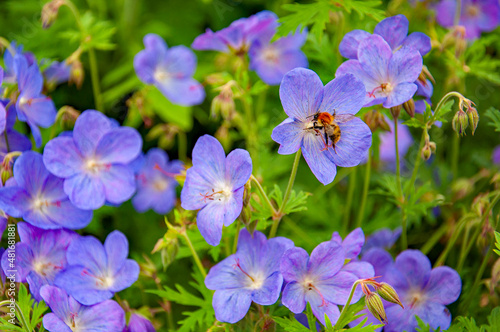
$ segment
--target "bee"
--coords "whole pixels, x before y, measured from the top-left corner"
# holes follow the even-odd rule
[[[322,150],[323,151],[327,150],[329,147],[333,147],[335,154],[336,152],[336,145],[339,141],[341,137],[341,131],[340,127],[337,123],[343,123],[351,120],[355,116],[348,114],[336,115],[336,111],[334,110],[333,114],[326,112],[318,112],[315,114],[308,117],[312,117],[312,126],[304,129],[309,130],[314,130],[318,136],[319,135],[324,134],[321,136],[325,146]]]

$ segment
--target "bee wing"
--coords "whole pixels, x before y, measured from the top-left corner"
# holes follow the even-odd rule
[[[340,123],[344,123],[349,121],[355,118],[355,116],[351,114],[338,114],[340,115],[335,115],[335,122]]]

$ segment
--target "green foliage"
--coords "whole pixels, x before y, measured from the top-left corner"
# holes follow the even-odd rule
[[[500,132],[500,111],[497,109],[493,107],[490,107],[485,113],[485,117],[486,115],[489,119],[490,117],[491,122],[488,123],[488,125],[494,128],[496,132]]]
[[[439,327],[437,330],[433,330],[430,326],[430,325],[425,323],[420,317],[416,316],[416,319],[418,324],[417,331],[420,332],[439,332],[441,331]]]
[[[24,284],[20,283],[18,294],[16,294],[16,303],[17,305],[15,314],[19,325],[15,325],[10,322],[11,316],[0,317],[0,329],[3,331],[36,331],[41,332],[46,330],[42,327],[37,327],[42,321],[44,313],[49,309],[43,301],[37,302],[32,298]]]
[[[466,62],[469,68],[467,71],[468,74],[473,75],[481,79],[484,79],[495,84],[500,85],[500,59],[496,58],[493,58],[488,50],[493,44],[498,42],[499,38],[497,34],[492,34],[479,39],[478,39],[468,48],[465,54]]]
[[[295,212],[303,211],[307,209],[306,202],[307,204],[307,199],[310,195],[310,193],[303,192],[301,191],[297,194],[295,190],[292,190],[284,208],[281,208],[285,214],[289,214]],[[278,185],[275,185],[273,190],[270,194],[269,197],[275,201],[280,208],[283,203],[283,193]]]
[[[310,330],[303,325],[294,318],[274,317],[273,318],[273,319],[278,325],[284,329],[284,331],[291,332],[309,332]]]
[[[342,318],[343,319],[339,321],[334,324],[340,328],[342,328],[346,326],[351,322],[357,319],[362,317],[364,314],[359,314],[359,312],[365,308],[365,304],[363,299],[362,299],[357,302],[353,304],[351,303],[347,309],[346,313],[345,314]]]
[[[187,131],[191,129],[192,125],[192,108],[173,104],[168,100],[165,97],[158,89],[154,88],[146,88],[144,92],[147,104],[151,107],[153,112],[157,114],[164,122],[169,123],[173,123],[177,125],[182,129]]]
[[[116,29],[111,22],[97,20],[91,12],[87,12],[80,17],[81,22],[81,26],[77,26],[73,29],[69,29],[60,33],[61,38],[68,39],[71,43],[78,44],[82,44],[82,50],[84,51],[92,48],[105,51],[114,49],[116,45],[111,40],[116,31]]]
[[[500,307],[495,307],[487,319],[489,324],[478,327],[474,318],[470,317],[457,317],[454,324],[446,331],[453,332],[496,332],[500,331]]]
[[[495,241],[496,239],[495,245],[497,249],[492,250],[497,254],[500,255],[500,233],[495,231]]]

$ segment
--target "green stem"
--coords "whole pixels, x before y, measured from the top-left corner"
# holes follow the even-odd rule
[[[195,250],[189,237],[186,230],[183,233],[182,231],[182,235],[186,241],[190,250],[194,260],[204,278],[206,278],[207,274],[198,255]]]
[[[316,321],[310,304],[308,301],[307,305],[306,314],[308,322],[309,328],[309,330],[317,332],[316,324]]]
[[[362,226],[366,205],[368,194],[370,182],[371,170],[372,159],[371,154],[372,153],[371,148],[368,153],[367,163],[366,164],[364,181],[363,188],[361,203],[359,212],[356,225],[357,228]]]
[[[463,95],[455,91],[452,91],[443,96],[439,102],[438,103],[434,111],[434,118],[438,116],[437,115],[448,99],[455,97],[459,99],[459,101],[460,101],[464,99]]]
[[[342,321],[344,317],[347,313],[348,308],[351,302],[355,290],[358,285],[358,281],[356,281],[353,285],[350,292],[349,296],[346,303],[342,309],[342,310],[335,326],[334,325],[335,330],[339,330],[340,329],[344,327],[342,326],[337,325]]]
[[[177,136],[178,140],[178,156],[180,161],[186,162],[187,160],[187,136],[185,132],[181,131],[180,131]]]
[[[435,232],[434,233],[421,248],[421,252],[427,255],[441,238],[445,235],[448,228],[447,224],[442,224],[440,228]]]
[[[22,311],[17,302],[13,302],[15,303],[15,306],[18,312],[20,317],[21,317],[21,321],[20,321],[25,331],[30,332],[29,327],[29,326],[23,312]],[[12,303],[11,300],[5,300],[0,302],[0,307],[11,304]]]
[[[406,250],[408,246],[407,243],[407,222],[406,209],[405,204],[406,204],[402,186],[401,181],[401,176],[400,161],[398,141],[398,122],[397,118],[394,118],[395,147],[396,163],[396,177],[398,194],[400,203],[401,203],[402,223],[401,246],[401,250]]]
[[[343,232],[341,233],[344,235],[346,234],[349,228],[349,220],[350,222],[352,204],[354,193],[356,187],[357,179],[357,172],[355,167],[349,179],[349,184],[346,203],[342,227]]]
[[[460,137],[457,133],[457,135],[453,135],[452,149],[451,158],[451,170],[453,178],[458,178],[458,173],[457,175],[458,169],[459,154],[460,146]]]
[[[444,250],[438,258],[435,263],[434,266],[435,267],[443,265],[451,249],[455,243],[462,230],[464,226],[466,221],[469,219],[465,218],[462,218],[458,223],[450,239],[447,243],[447,245]]]
[[[7,151],[8,154],[10,151],[10,147],[8,137],[7,130],[4,131],[4,135]]]
[[[91,76],[95,105],[96,109],[102,112],[104,112],[101,95],[100,84],[97,61],[96,62],[95,50],[91,47],[89,47],[88,51],[90,64]]]
[[[269,237],[270,238],[274,237],[276,234],[278,226],[282,217],[284,213],[284,209],[290,196],[292,190],[300,160],[301,154],[300,148],[295,155],[294,161],[288,184],[286,189],[282,203],[279,209],[275,218],[274,218]]]
[[[236,233],[234,239],[232,251],[232,253],[236,253],[239,236],[239,232],[241,227],[241,221],[239,217],[236,222]]]
[[[252,158],[253,166],[254,170],[258,169],[258,164],[257,141],[257,134],[255,131],[255,120],[253,115],[251,102],[248,102],[246,94],[241,99],[243,105],[246,118],[246,142],[248,150]],[[248,98],[252,100],[250,95]]]
[[[410,196],[410,192],[412,188],[415,188],[415,183],[418,173],[419,168],[422,160],[420,151],[421,152],[423,148],[425,143],[425,139],[427,135],[427,129],[423,130],[421,138],[418,151],[417,150],[417,155],[412,173],[412,175],[410,181],[407,186],[405,191],[406,191],[405,196],[408,197]]]
[[[263,197],[270,210],[272,213],[272,215],[275,215],[277,212],[275,208],[271,202],[269,198],[261,185],[254,175],[252,174],[250,178],[256,185],[257,188]]]

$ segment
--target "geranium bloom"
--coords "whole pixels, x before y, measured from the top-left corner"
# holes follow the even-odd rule
[[[16,83],[18,74],[18,69],[14,62],[14,58],[16,54],[22,55],[26,59],[28,67],[37,61],[36,60],[34,54],[30,52],[23,52],[23,45],[19,44],[19,45],[14,41],[10,42],[10,47],[4,53],[5,80],[8,83]],[[13,53],[10,53],[12,49]]]
[[[431,49],[431,41],[429,37],[423,33],[419,32],[414,32],[408,35],[409,23],[408,19],[404,15],[399,15],[388,17],[377,24],[374,30],[374,34],[380,35],[389,45],[393,51],[403,47],[413,48],[419,51],[422,56],[426,55]],[[358,59],[358,50],[360,42],[366,38],[373,35],[363,30],[353,30],[345,35],[339,46],[339,50],[341,55],[349,59]]]
[[[361,120],[354,116],[364,104],[365,88],[362,82],[350,74],[334,79],[324,87],[317,74],[310,70],[302,68],[296,68],[285,75],[280,86],[280,97],[285,113],[290,117],[274,128],[271,138],[281,145],[277,153],[284,154],[291,154],[296,152],[301,148],[305,159],[312,171],[319,181],[326,185],[334,180],[336,173],[336,166],[351,167],[358,165],[364,157],[371,144],[372,135],[368,126]],[[325,134],[336,127],[340,130],[340,138],[334,143],[330,135],[325,140]],[[321,115],[330,120],[330,124],[322,125],[314,118]]]
[[[185,183],[181,193],[181,206],[188,210],[199,210],[197,217],[197,224],[201,234],[210,245],[215,246],[220,243],[223,225],[228,226],[233,223],[240,214],[243,206],[244,185],[249,180],[252,170],[252,163],[249,153],[242,149],[235,149],[226,156],[223,148],[217,139],[207,134],[198,139],[192,153],[193,166],[187,170]]]
[[[286,251],[281,261],[281,272],[287,283],[283,291],[282,303],[294,313],[300,313],[304,311],[307,301],[311,304],[312,311],[318,320],[324,325],[325,321],[324,315],[327,314],[331,322],[335,323],[339,317],[340,313],[337,305],[345,305],[352,287],[358,277],[352,273],[342,270],[345,258],[344,248],[333,240],[319,244],[313,251],[310,257],[303,248],[293,248]],[[353,303],[359,300],[362,292],[356,292],[353,297]]]
[[[205,92],[202,85],[192,77],[196,68],[196,56],[190,49],[182,45],[169,48],[161,37],[155,34],[149,34],[144,37],[144,43],[145,49],[139,52],[134,59],[134,67],[137,75],[144,83],[156,86],[172,103],[187,106],[196,105],[202,103],[205,97]]]
[[[143,165],[136,175],[137,190],[137,194],[133,197],[132,202],[135,208],[139,212],[144,212],[152,208],[157,214],[166,214],[174,207],[176,200],[176,188],[178,184],[175,178],[184,168],[183,163],[177,160],[169,162],[167,154],[162,149],[154,148],[149,151],[145,157]]]
[[[0,137],[0,160],[2,160],[8,152],[18,151],[22,152],[24,151],[31,150],[32,146],[31,141],[27,137],[13,129],[16,120],[16,116],[15,107],[11,106],[6,112],[6,117],[5,132]],[[0,108],[8,104],[8,101],[0,101]],[[6,140],[5,136],[7,136],[8,142],[8,147]]]
[[[40,292],[41,296],[53,312],[43,315],[43,326],[50,332],[92,331],[93,332],[122,332],[125,327],[125,313],[118,303],[112,300],[108,300],[92,306],[83,305],[79,303],[62,289],[52,286],[43,286]]]
[[[462,0],[461,5],[461,12],[460,19],[458,24],[464,26],[466,31],[465,36],[468,39],[474,39],[479,38],[482,32],[488,32],[493,30],[500,24],[500,6],[498,0]],[[436,19],[439,24],[445,27],[452,27],[454,24],[454,20],[456,9],[456,0],[442,0],[436,7]]]
[[[249,52],[250,62],[250,69],[255,70],[260,78],[266,83],[270,85],[276,85],[280,83],[284,75],[289,71],[298,67],[308,67],[308,62],[307,57],[300,49],[306,41],[307,35],[307,29],[300,33],[298,29],[297,32],[286,37],[281,38],[270,44],[270,39],[266,41],[262,40],[255,41],[251,47]]]
[[[217,320],[230,323],[235,323],[243,318],[248,311],[252,302],[263,305],[272,305],[278,300],[283,282],[283,278],[280,272],[280,261],[285,251],[293,246],[293,242],[289,239],[278,237],[267,240],[263,233],[256,231],[252,235],[244,228],[239,234],[237,252],[211,268],[205,280],[206,287],[215,291],[213,299],[213,305]]]
[[[113,204],[119,204],[131,198],[135,191],[135,178],[133,170],[128,164],[138,156],[142,147],[142,140],[137,130],[129,127],[118,127],[103,114],[93,110],[86,110],[76,120],[72,136],[59,136],[48,142],[44,150],[43,160],[48,170],[55,175],[64,179],[64,189],[73,204],[82,209],[96,209],[104,205],[106,201]]]
[[[374,248],[390,249],[395,243],[401,235],[402,230],[400,226],[393,231],[388,228],[383,228],[379,230],[368,236],[365,244],[363,248],[363,252],[367,252],[369,249]]]
[[[418,51],[410,47],[404,47],[393,53],[391,46],[380,36],[375,34],[362,40],[359,45],[358,52],[358,60],[349,60],[345,62],[337,69],[336,78],[346,74],[353,74],[363,82],[366,88],[366,93],[365,106],[370,106],[378,104],[382,104],[385,108],[389,108],[400,105],[412,98],[418,88],[415,82],[421,73],[423,64],[421,55]]]
[[[19,120],[28,124],[32,132],[37,148],[42,144],[42,138],[38,126],[45,128],[50,127],[55,121],[57,111],[53,102],[50,98],[42,94],[43,82],[43,78],[36,62],[29,67],[25,56],[17,54],[14,58],[14,64],[17,69],[17,74],[19,94],[16,103],[17,116]]]
[[[130,317],[128,325],[123,332],[154,332],[156,331],[153,325],[148,319],[141,315],[137,313],[132,313]]]
[[[57,85],[68,81],[70,76],[71,67],[67,65],[65,61],[62,62],[54,61],[43,71],[43,76],[45,77],[45,81],[46,85],[53,89]]]
[[[67,249],[70,243],[75,240],[78,236],[75,232],[66,230],[45,230],[32,226],[27,223],[21,222],[17,224],[20,240],[20,242],[16,243],[15,248],[16,257],[14,262],[15,268],[12,268],[12,258],[10,258],[7,251],[2,257],[2,269],[7,275],[9,271],[16,270],[16,282],[28,282],[31,293],[36,300],[41,301],[40,288],[44,285],[53,285],[55,277],[58,273],[65,269],[67,265],[66,254]]]
[[[0,208],[8,215],[16,218],[21,217],[26,221],[37,227],[45,229],[55,229],[60,228],[79,229],[88,225],[92,218],[92,211],[79,209],[72,204],[63,190],[63,180],[49,173],[43,163],[42,157],[38,152],[29,151],[24,153],[15,161],[13,169],[15,183],[11,182],[12,184],[0,189]]]
[[[264,40],[269,41],[274,34],[277,26],[277,16],[273,13],[269,11],[263,11],[246,18],[241,18],[231,23],[230,26],[214,33],[211,29],[207,29],[205,33],[197,37],[191,45],[192,48],[198,50],[213,50],[227,53],[232,52],[239,55],[245,54],[250,48],[253,42],[257,40]]]
[[[451,323],[451,314],[445,306],[456,301],[461,291],[461,279],[457,272],[449,267],[443,266],[432,269],[429,259],[421,252],[417,250],[406,250],[397,256],[393,266],[387,269],[385,273],[385,281],[395,288],[404,306],[404,309],[397,305],[393,305],[386,308],[388,323],[384,329],[386,332],[413,331],[418,326],[415,315],[419,317],[434,330],[439,327],[443,330],[448,329]]]
[[[92,305],[111,298],[115,293],[129,287],[138,279],[139,273],[139,265],[133,260],[127,259],[128,253],[128,241],[124,234],[118,231],[114,231],[108,235],[103,246],[94,236],[89,236],[81,237],[72,242],[68,248],[67,254],[68,268],[56,276],[55,285],[65,290],[80,303],[87,305]]]

